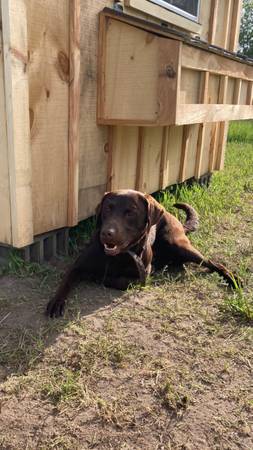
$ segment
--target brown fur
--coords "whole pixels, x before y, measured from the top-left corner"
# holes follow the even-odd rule
[[[188,231],[194,231],[198,225],[198,217],[194,209],[186,204],[176,204],[175,206],[184,210],[187,217],[184,225],[174,216],[166,211],[153,197],[131,190],[120,190],[106,193],[97,209],[97,228],[91,240],[65,275],[55,295],[47,306],[47,314],[54,318],[63,314],[66,298],[73,285],[80,279],[90,279],[101,282],[106,286],[124,290],[133,282],[145,282],[145,278],[150,274],[151,268],[160,269],[169,264],[181,265],[187,262],[191,262],[202,265],[212,271],[216,271],[233,287],[239,281],[222,265],[206,259],[198,250],[193,247],[186,235]]]

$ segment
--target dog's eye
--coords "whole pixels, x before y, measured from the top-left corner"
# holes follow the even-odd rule
[[[133,210],[129,210],[131,209],[125,211],[125,216],[127,217],[131,217],[135,216],[135,211]]]

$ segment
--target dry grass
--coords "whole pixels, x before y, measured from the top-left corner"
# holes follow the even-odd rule
[[[58,272],[49,268],[35,269],[14,261],[0,281],[2,302],[0,308],[0,381],[0,448],[4,450],[91,449],[117,449],[229,450],[253,448],[252,414],[253,410],[252,383],[252,309],[253,287],[252,230],[253,218],[252,187],[253,144],[231,143],[228,149],[226,171],[215,175],[210,189],[195,187],[178,191],[176,196],[195,205],[201,215],[201,229],[193,237],[195,245],[212,257],[223,261],[245,279],[245,287],[232,293],[217,275],[211,275],[193,266],[187,266],[183,272],[159,275],[152,279],[145,289],[132,289],[124,294],[98,286],[82,284],[72,295],[66,318],[49,322],[42,314],[49,295],[57,283]],[[163,201],[169,209],[174,199],[171,193],[165,193]]]

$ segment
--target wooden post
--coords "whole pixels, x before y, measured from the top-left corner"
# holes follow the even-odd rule
[[[70,16],[70,73],[69,108],[69,156],[68,161],[69,165],[68,198],[68,226],[76,225],[78,221],[78,203],[79,181],[79,121],[80,99],[80,0],[70,0],[69,4],[70,8],[69,12]]]
[[[3,36],[4,64],[4,83],[6,103],[7,129],[8,165],[10,185],[10,206],[11,218],[12,240],[11,244],[15,247],[22,247],[31,244],[33,240],[32,184],[31,161],[30,136],[29,111],[29,95],[27,65],[28,61],[27,34],[27,23],[25,2],[18,0],[3,0],[1,5]]]

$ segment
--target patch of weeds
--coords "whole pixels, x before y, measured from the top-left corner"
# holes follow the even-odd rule
[[[72,349],[68,353],[64,354],[64,360],[63,362],[67,368],[74,372],[81,372],[86,375],[98,376],[102,369],[107,366],[110,366],[115,369],[124,367],[137,354],[137,350],[136,346],[118,339],[114,337],[110,337],[106,335],[102,335],[100,336],[95,336],[89,340],[79,341],[75,347],[75,349],[72,343]]]
[[[170,380],[167,380],[164,384],[164,385],[160,387],[159,392],[159,396],[161,400],[164,407],[170,411],[176,412],[177,414],[180,410],[181,412],[185,410],[186,410],[190,400],[190,398],[188,394],[182,386],[177,386],[177,388],[175,388],[172,384]]]
[[[248,322],[253,323],[253,299],[248,299],[244,293],[242,288],[238,287],[232,296],[225,298],[224,303],[220,307],[223,312],[228,313],[235,318],[239,319],[243,322]]]
[[[14,249],[10,253],[7,263],[1,270],[1,274],[12,274],[19,277],[26,277],[36,275],[40,275],[43,279],[54,273],[56,273],[56,269],[53,267],[48,265],[44,265],[37,263],[29,263],[25,262],[18,252],[18,251]]]
[[[97,402],[98,415],[102,422],[107,423],[114,425],[119,429],[128,428],[133,428],[136,424],[135,412],[134,408],[129,406],[129,402],[127,398],[123,399],[119,399],[115,398],[110,401],[106,400],[101,397],[97,397],[96,404]]]
[[[82,221],[75,227],[71,228],[70,233],[70,238],[69,242],[70,252],[72,254],[76,254],[80,248],[81,247],[90,239],[95,229],[96,223],[96,219],[94,216],[90,218]]]
[[[45,348],[44,335],[43,331],[41,330],[37,333],[33,333],[26,329],[10,333],[8,336],[5,336],[3,342],[1,342],[0,355],[0,364],[18,372],[22,372],[33,366],[41,357]]]
[[[51,368],[50,372],[46,376],[44,380],[42,376],[40,388],[41,393],[43,398],[49,399],[52,403],[56,405],[60,403],[70,403],[75,400],[78,400],[78,403],[84,402],[85,404],[89,404],[89,396],[86,390],[84,384],[80,381],[80,372],[74,372],[67,368],[62,366],[63,367],[55,367]]]

